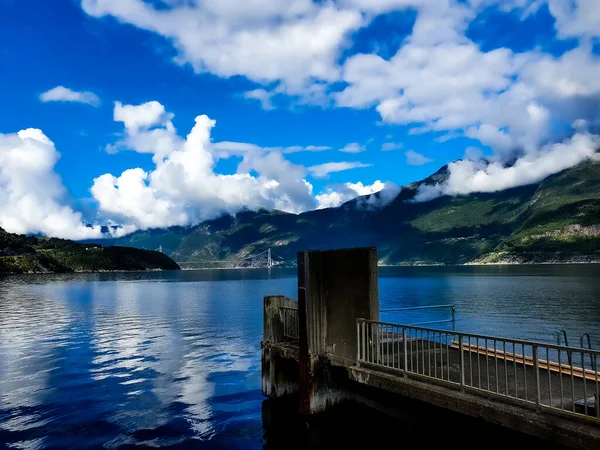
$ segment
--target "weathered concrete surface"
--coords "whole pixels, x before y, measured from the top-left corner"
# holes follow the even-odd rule
[[[299,355],[297,343],[291,342],[285,338],[282,318],[280,312],[281,307],[293,308],[298,306],[296,301],[283,296],[265,296],[264,301],[264,336],[261,346],[261,387],[263,395],[271,398],[275,398],[290,394],[297,393],[299,389]]]
[[[331,362],[344,366],[349,366],[354,363],[357,351],[356,322],[358,318],[375,319],[379,318],[378,296],[377,255],[375,247],[320,251],[307,251],[298,253],[298,295],[299,317],[300,379],[300,410],[305,413],[315,413],[344,399],[343,391],[333,385],[333,378],[329,376],[332,366]],[[325,363],[325,355],[336,355]]]
[[[515,404],[496,400],[431,383],[427,383],[397,375],[362,367],[350,367],[349,372],[349,378],[359,383],[378,388],[384,391],[400,395],[410,399],[424,402],[428,404],[469,416],[482,419],[490,423],[498,425],[533,436],[550,440],[555,443],[573,448],[582,449],[600,448],[600,427],[584,420],[568,419],[550,414],[546,412],[542,414],[531,409]]]
[[[297,394],[299,390],[299,367],[298,362],[299,358],[297,345],[289,343],[277,343],[263,342],[261,345],[261,361],[262,366],[261,387],[263,395],[272,398],[278,398],[286,395]]]
[[[344,385],[344,380],[348,380],[346,368],[333,365],[326,356],[320,356],[315,358],[311,358],[305,385],[300,384],[300,411],[305,414],[313,414],[317,412],[322,412],[344,400],[352,399],[352,393]]]

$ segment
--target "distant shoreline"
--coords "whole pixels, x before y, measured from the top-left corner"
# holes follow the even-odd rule
[[[32,275],[63,275],[84,274],[107,273],[137,273],[160,272],[181,272],[183,269],[147,269],[143,270],[110,270],[82,271],[57,272],[53,271],[43,271],[21,272],[22,273],[14,272],[0,272],[0,276],[9,276]]]
[[[420,267],[426,268],[439,267],[464,267],[473,266],[477,267],[492,266],[533,266],[556,265],[593,265],[600,264],[600,260],[593,260],[589,261],[556,261],[534,262],[509,262],[487,263],[470,263],[472,262],[461,264],[378,264],[377,268]],[[181,271],[215,270],[269,270],[265,267],[221,267],[209,268],[206,267],[202,268],[182,268]],[[296,269],[296,266],[274,266],[273,269]]]
[[[542,262],[525,262],[521,263],[517,262],[479,263],[449,264],[400,264],[396,265],[378,264],[377,268],[424,268],[447,267],[467,267],[472,266],[476,267],[505,266],[539,266],[562,265],[566,266],[589,265],[595,265],[600,264],[600,260],[593,260],[591,261],[564,261]],[[0,276],[40,275],[69,274],[84,274],[107,273],[137,273],[162,272],[209,271],[220,270],[224,271],[231,270],[269,270],[265,267],[250,267],[206,268],[202,268],[162,269],[132,270],[108,270],[86,271],[60,272],[45,271],[27,272],[22,273],[0,272]],[[292,266],[274,266],[273,269],[295,269],[298,267]]]

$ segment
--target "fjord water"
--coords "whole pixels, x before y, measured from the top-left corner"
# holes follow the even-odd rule
[[[327,421],[306,441],[306,426],[296,424],[294,415],[285,425],[270,426],[267,422],[283,413],[266,410],[260,390],[260,342],[262,335],[262,297],[267,294],[281,294],[296,298],[295,270],[262,270],[123,273],[13,276],[0,279],[0,446],[19,448],[106,448],[146,446],[221,448],[291,447],[328,441],[340,428]],[[380,308],[455,303],[457,310],[457,330],[553,342],[552,331],[564,328],[575,346],[583,332],[592,334],[594,348],[600,348],[600,266],[545,266],[442,267],[424,268],[380,268]],[[382,313],[382,320],[411,323],[450,318],[447,310],[431,312]],[[384,419],[359,411],[352,413],[344,413],[342,427],[349,428],[357,416],[369,417],[368,429],[383,427],[390,430]]]

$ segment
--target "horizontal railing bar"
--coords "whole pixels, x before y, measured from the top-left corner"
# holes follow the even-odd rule
[[[454,305],[446,304],[448,305],[443,305],[421,306],[409,307],[397,308],[380,310],[380,312],[393,312],[397,311],[418,310],[433,309],[450,308],[454,308]]]
[[[298,310],[298,307],[290,307],[286,306],[282,306],[278,308],[281,308],[279,309],[290,310],[294,311]]]
[[[545,348],[564,351],[568,351],[593,355],[600,355],[600,350],[591,349],[587,349],[549,344],[537,341],[530,341],[519,339],[486,335],[481,335],[472,333],[429,328],[407,324],[403,324],[370,320],[360,318],[356,320],[359,323],[370,323],[401,328],[410,328],[415,330],[419,330],[446,334],[465,337],[502,341],[529,346],[534,345]]]

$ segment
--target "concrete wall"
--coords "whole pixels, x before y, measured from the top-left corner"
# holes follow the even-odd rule
[[[357,351],[356,318],[379,319],[377,263],[376,247],[364,248],[320,251],[307,251],[298,253],[298,302],[299,308],[300,394],[301,412],[308,413],[321,411],[345,398],[345,393],[331,382],[334,377],[329,376],[333,365],[349,366],[355,363]]]
[[[345,360],[351,364],[355,362],[357,352],[356,331],[356,319],[361,318],[379,320],[377,264],[377,253],[375,247],[364,248],[300,252],[299,257],[299,306],[305,305],[307,322],[306,336],[308,340],[308,350],[312,356],[332,354],[339,360]]]

